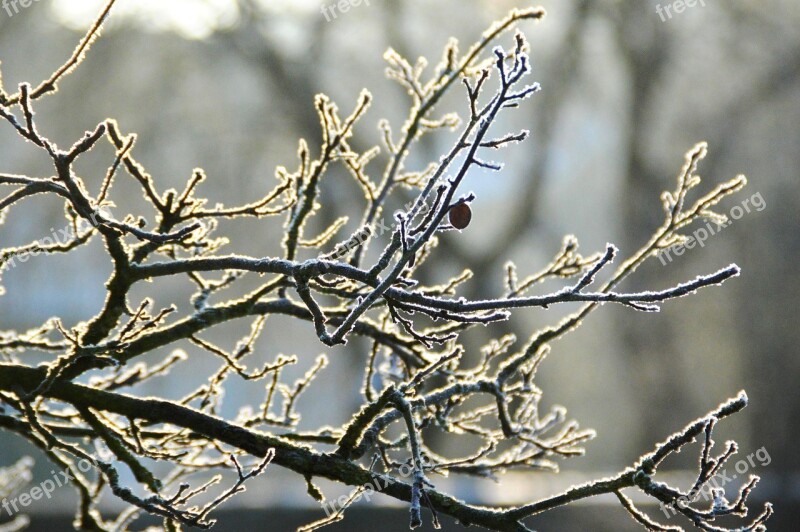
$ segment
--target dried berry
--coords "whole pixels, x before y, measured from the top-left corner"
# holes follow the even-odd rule
[[[470,208],[465,202],[452,207],[449,211],[449,220],[452,226],[460,230],[466,228],[469,224],[472,217],[472,213]]]

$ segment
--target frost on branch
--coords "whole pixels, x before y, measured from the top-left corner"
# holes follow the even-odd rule
[[[162,517],[165,530],[214,525],[209,512],[238,493],[271,463],[303,476],[314,499],[325,498],[313,480],[321,477],[351,486],[380,485],[386,495],[409,503],[411,529],[444,514],[494,531],[528,530],[524,523],[530,516],[592,496],[612,492],[635,520],[652,530],[677,530],[643,513],[622,490],[635,488],[666,505],[702,488],[737,450],[733,442],[715,457],[711,435],[716,423],[747,405],[743,393],[684,428],[620,474],[571,488],[564,493],[517,507],[490,509],[459,501],[438,490],[436,480],[447,474],[500,479],[507,470],[557,470],[560,462],[583,453],[585,443],[596,435],[558,407],[545,409],[535,375],[557,339],[576,328],[601,303],[614,303],[636,311],[656,311],[666,302],[724,282],[740,272],[734,264],[671,287],[629,293],[618,287],[657,252],[682,242],[681,230],[698,218],[721,219],[711,208],[746,184],[740,176],[693,200],[691,193],[700,181],[695,172],[707,149],[703,143],[690,150],[674,191],[663,193],[664,222],[642,248],[622,261],[613,243],[587,256],[579,254],[577,239],[568,235],[550,263],[526,272],[508,262],[504,292],[486,300],[470,300],[459,293],[473,275],[468,269],[438,286],[424,285],[415,274],[423,263],[442,260],[436,244],[467,224],[464,218],[475,196],[461,186],[470,170],[487,169],[502,174],[503,153],[526,140],[528,131],[497,133],[496,125],[540,90],[531,77],[527,42],[518,25],[544,16],[542,9],[512,11],[463,54],[452,40],[431,73],[424,59],[412,64],[392,49],[385,54],[388,76],[408,91],[410,111],[401,125],[380,120],[375,146],[360,153],[351,144],[352,134],[374,99],[366,90],[343,111],[325,95],[315,97],[322,141],[318,151],[300,139],[295,170],[279,167],[262,197],[246,205],[215,205],[200,193],[206,172],[194,169],[182,189],[161,190],[156,179],[134,158],[136,136],[111,119],[99,123],[65,150],[40,132],[34,108],[38,100],[55,92],[58,82],[76,69],[114,3],[110,2],[63,67],[39,85],[21,84],[13,95],[0,89],[0,118],[25,141],[33,143],[54,167],[53,177],[0,174],[0,184],[12,191],[0,201],[0,219],[8,222],[11,208],[43,193],[61,200],[70,238],[55,245],[36,243],[0,250],[0,263],[8,269],[21,254],[66,254],[100,239],[112,268],[104,304],[90,320],[69,329],[58,316],[28,331],[0,331],[0,425],[39,448],[58,469],[69,472],[80,499],[74,524],[90,530],[123,530],[145,512]],[[300,432],[297,400],[326,372],[327,354],[311,360],[275,352],[266,364],[253,363],[267,319],[274,314],[302,320],[323,347],[342,344],[355,335],[368,339],[372,347],[363,356],[363,402],[346,424]],[[481,349],[478,364],[468,365],[461,333],[506,319],[517,309],[583,304],[575,313],[521,341],[511,334],[494,339]],[[283,224],[282,255],[264,257],[226,254],[227,237],[219,234],[219,220],[252,217]],[[128,394],[150,380],[191,369],[179,343],[218,359],[219,366],[202,385],[177,401]],[[363,213],[337,213],[328,227],[313,234],[308,222],[329,206],[319,184],[340,164],[364,194]],[[654,479],[663,460],[700,436],[704,439],[697,480],[687,492]],[[708,530],[724,530],[711,523],[719,515],[744,516],[755,476],[732,503],[718,493],[710,509],[680,506],[680,513],[693,525]],[[159,308],[151,298],[135,299],[133,287],[164,278],[183,278],[197,289],[191,298]],[[406,167],[407,156],[421,138],[444,129],[456,131],[456,142],[419,172]],[[241,410],[234,419],[221,418],[223,391],[244,381],[260,383],[264,401]],[[446,457],[433,451],[424,437],[429,430],[482,442],[471,455]],[[119,179],[132,179],[153,210],[147,219],[127,214],[114,186]],[[215,345],[206,333],[236,319],[250,322],[250,331],[236,342]],[[79,177],[74,162],[93,149],[108,154],[106,174]],[[412,190],[415,198],[387,222],[383,207],[399,189]],[[465,97],[464,116],[437,110],[443,94],[459,89]],[[96,507],[105,495],[120,499],[128,507],[115,518],[102,517]],[[258,279],[259,286],[239,298],[229,294],[244,279]],[[26,352],[49,352],[49,363],[35,368],[26,363]],[[304,528],[311,531],[339,519],[356,494],[334,515]],[[141,357],[164,347],[173,351],[161,361],[145,363]],[[760,530],[772,511],[768,505],[745,529]],[[0,476],[0,492],[18,488],[12,471]],[[203,483],[197,479],[209,469],[228,473],[232,480],[226,488],[222,473]],[[563,287],[548,294],[537,290],[543,281],[556,279]],[[289,383],[283,371],[293,364],[306,373]],[[350,219],[359,219],[359,230],[347,236],[341,232]],[[171,472],[151,471],[152,461],[170,464]],[[121,471],[132,473],[135,486],[122,485]],[[98,444],[108,451],[106,459],[94,456]]]

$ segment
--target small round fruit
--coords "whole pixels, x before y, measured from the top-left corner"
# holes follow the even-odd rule
[[[470,207],[465,202],[452,207],[449,211],[449,220],[452,226],[457,229],[461,230],[467,227],[471,221],[472,215]]]

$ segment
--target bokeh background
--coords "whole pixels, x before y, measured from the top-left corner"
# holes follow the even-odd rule
[[[511,504],[531,501],[576,483],[621,470],[669,434],[745,388],[752,402],[745,412],[718,426],[717,442],[736,438],[743,458],[761,448],[769,457],[748,469],[763,478],[752,498],[754,512],[767,499],[777,508],[769,529],[795,530],[800,492],[800,403],[797,308],[800,299],[798,211],[800,193],[800,5],[794,0],[706,0],[668,18],[653,0],[541,0],[548,13],[543,22],[523,24],[541,93],[501,121],[506,130],[531,129],[531,139],[502,153],[506,167],[500,175],[473,174],[465,185],[477,194],[472,225],[458,236],[443,238],[437,255],[420,273],[434,283],[469,266],[476,276],[463,288],[469,297],[487,297],[501,290],[505,261],[514,259],[522,274],[537,271],[557,250],[564,234],[576,234],[586,255],[613,241],[627,257],[661,224],[660,192],[672,188],[686,150],[705,139],[711,152],[700,168],[705,190],[740,173],[748,175],[748,187],[718,208],[723,214],[757,194],[764,204],[664,266],[654,259],[624,285],[628,289],[662,288],[736,262],[744,274],[722,286],[665,305],[657,316],[608,305],[593,314],[580,329],[555,344],[538,377],[547,404],[563,404],[581,425],[598,430],[584,457],[563,462],[561,474],[512,473],[501,482],[450,478],[437,485],[475,503]],[[362,86],[372,91],[376,101],[356,131],[354,144],[362,149],[379,143],[378,119],[386,117],[398,128],[408,106],[407,94],[384,76],[383,52],[391,46],[410,59],[425,56],[435,63],[450,36],[458,37],[463,50],[508,9],[532,5],[513,0],[371,0],[327,20],[321,9],[327,0],[173,0],[169,2],[121,0],[105,30],[80,69],[37,106],[41,132],[66,145],[107,117],[117,118],[122,131],[139,133],[134,153],[163,188],[181,187],[196,166],[209,175],[201,190],[209,198],[229,204],[251,201],[273,186],[275,166],[294,167],[298,137],[318,146],[319,129],[312,103],[315,93],[326,92],[344,110],[351,109]],[[98,241],[67,257],[32,259],[3,273],[0,330],[31,328],[56,315],[72,326],[94,315],[102,305],[109,266]],[[42,80],[66,58],[101,5],[95,0],[41,0],[11,16],[0,9],[0,56],[5,87]],[[368,345],[354,340],[346,348],[326,349],[316,340],[310,323],[270,317],[260,358],[271,361],[277,353],[298,354],[302,360],[292,378],[305,372],[319,353],[328,352],[332,364],[300,401],[303,429],[342,423],[357,409]],[[300,479],[275,467],[247,492],[226,506],[217,529],[290,530],[323,514]],[[615,500],[600,498],[529,521],[538,530],[638,530]],[[43,197],[15,207],[0,230],[0,247],[35,241],[65,225],[61,204]],[[407,509],[380,495],[370,503],[360,502],[334,530],[404,530],[407,525]],[[365,200],[351,180],[337,168],[326,180],[317,228],[348,212],[354,230]],[[264,257],[280,253],[280,221],[231,222],[229,251]],[[187,345],[190,364],[143,391],[178,398],[205,380],[217,365],[209,355]],[[519,311],[511,321],[464,337],[473,353],[490,338],[514,331],[521,341],[571,308]],[[0,126],[0,171],[49,176],[47,158]],[[54,500],[29,507],[33,530],[68,529],[74,502],[72,490],[60,490]],[[449,147],[454,135],[438,132],[417,145],[408,166],[422,169]],[[114,210],[149,214],[132,180],[118,179]],[[99,184],[114,153],[106,145],[79,162],[86,181]],[[227,389],[226,412],[262,401],[261,390],[244,386]],[[31,452],[24,442],[0,432],[0,468]],[[190,285],[159,285],[157,302],[188,304]],[[667,462],[673,479],[685,479],[697,456],[692,451]],[[232,345],[248,327],[239,322],[209,337]],[[467,101],[458,90],[439,109],[465,114]],[[35,474],[45,479],[51,466],[38,459]],[[322,483],[332,498],[348,490]],[[156,352],[147,361],[161,360],[167,352]]]

